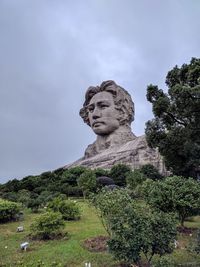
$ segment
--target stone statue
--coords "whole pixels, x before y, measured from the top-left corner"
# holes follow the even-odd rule
[[[145,136],[136,137],[131,130],[131,124],[134,119],[134,104],[128,92],[113,81],[109,80],[104,82],[99,86],[93,87],[89,87],[85,96],[85,101],[80,111],[80,115],[86,123],[90,126],[97,136],[97,138],[95,142],[87,147],[84,157],[73,163],[66,166],[66,168],[81,165],[92,168],[111,168],[114,164],[121,163],[127,164],[134,169],[146,164],[153,164],[161,173],[165,174],[165,167],[161,157],[157,150],[148,147]]]

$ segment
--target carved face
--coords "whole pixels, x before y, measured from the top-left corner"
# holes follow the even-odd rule
[[[117,129],[119,128],[119,112],[120,111],[116,110],[115,105],[112,94],[108,92],[104,91],[96,94],[92,97],[89,103],[88,108],[88,114],[90,125],[94,132],[98,135],[107,135],[113,132]]]

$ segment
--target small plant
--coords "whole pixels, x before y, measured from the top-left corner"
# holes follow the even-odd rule
[[[41,215],[37,218],[35,220],[30,226],[31,232],[30,236],[34,239],[44,240],[53,239],[60,237],[64,235],[62,231],[62,228],[63,230],[65,224],[61,214],[58,212],[45,212],[45,213]]]

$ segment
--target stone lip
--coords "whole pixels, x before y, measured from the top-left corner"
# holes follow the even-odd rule
[[[116,164],[121,163],[125,164],[129,166],[133,169],[136,169],[146,164],[151,164],[156,167],[161,174],[166,175],[167,173],[163,160],[157,149],[150,148],[147,144],[146,140],[145,135],[141,135],[143,136],[136,137],[131,141],[129,141],[122,145],[115,146],[111,148],[106,149],[101,152],[90,157],[84,157],[68,165],[64,166],[64,169],[73,167],[78,166],[83,166],[88,167],[92,169],[99,168],[108,169],[112,168]]]

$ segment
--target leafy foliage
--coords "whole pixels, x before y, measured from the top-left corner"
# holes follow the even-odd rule
[[[44,240],[49,239],[53,239],[61,235],[62,235],[62,230],[64,227],[64,221],[61,214],[58,212],[45,212],[45,213],[41,215],[37,218],[35,220],[31,225],[30,227],[31,233],[31,237],[35,239],[40,239]]]
[[[87,169],[89,170],[87,170],[80,175],[80,178],[79,176],[77,183],[78,181],[78,186],[80,187],[83,192],[84,197],[85,197],[91,192],[95,191],[96,187],[96,176],[94,172],[94,171]]]
[[[113,179],[116,185],[121,186],[125,186],[126,184],[126,177],[127,173],[131,171],[131,168],[128,166],[124,164],[117,164],[115,165],[111,168],[109,176]]]
[[[149,164],[144,164],[146,165],[141,166],[141,168],[139,169],[141,173],[143,173],[144,176],[147,176],[145,177],[153,180],[159,180],[163,178],[163,177],[153,165]]]
[[[95,194],[91,200],[92,203],[95,207],[98,215],[105,229],[109,235],[113,235],[112,234],[110,223],[112,216],[119,216],[117,217],[123,216],[123,211],[127,204],[131,201],[131,197],[126,189],[118,189],[110,190],[106,188],[104,188],[97,194]]]
[[[140,264],[141,255],[144,254],[149,265],[149,267],[153,256],[157,254],[161,256],[167,253],[171,253],[173,250],[173,242],[176,236],[176,224],[174,218],[168,214],[163,213],[154,211],[147,208],[138,206],[132,200],[123,210],[123,216],[119,216],[113,213],[109,218],[110,229],[112,234],[111,238],[108,242],[109,249],[114,255],[117,259],[122,260],[130,264]]]
[[[0,199],[0,223],[10,221],[16,218],[17,213],[20,211],[20,204],[10,201],[2,199]]]
[[[184,64],[179,69],[176,65],[172,70],[168,72],[166,79],[166,83],[168,87],[168,94],[164,92],[156,86],[150,84],[147,89],[147,99],[152,104],[154,116],[154,119],[146,123],[146,128],[145,132],[149,146],[154,147],[158,147],[160,152],[164,157],[166,164],[174,174],[189,177],[189,176],[196,177],[199,172],[200,160],[200,78],[200,59],[192,58],[190,64]]]
[[[136,170],[127,173],[126,178],[127,187],[133,191],[137,191],[137,187],[141,185],[147,178],[140,170],[141,169],[134,169]]]
[[[186,218],[190,216],[195,215],[200,212],[200,183],[196,181],[192,178],[187,179],[179,176],[173,176],[171,177],[167,177],[165,180],[156,182],[148,180],[145,182],[143,187],[144,191],[143,191],[146,199],[149,204],[155,208],[159,209],[164,212],[177,212],[180,220],[182,227]]]
[[[112,181],[114,180],[110,178],[105,176],[101,176],[97,178],[97,188],[100,189],[106,186],[113,185],[115,185],[114,181]]]
[[[50,203],[49,201],[47,208],[55,212],[59,212],[61,213],[64,220],[76,220],[80,219],[80,217],[81,213],[79,208],[76,202],[74,201],[68,200],[64,200],[59,197],[56,198],[54,198]]]

